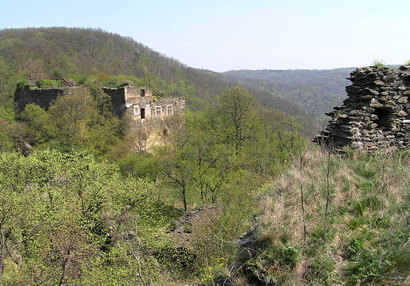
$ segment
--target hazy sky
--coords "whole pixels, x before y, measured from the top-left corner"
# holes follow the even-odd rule
[[[410,38],[409,34],[410,22],[410,0],[404,0],[221,0],[147,0],[143,1],[135,0],[98,1],[80,0],[61,1],[41,0],[32,1],[12,0],[3,0],[0,6],[0,29],[9,28],[38,27],[69,27],[100,28],[106,31],[130,37],[154,50],[173,58],[191,67],[211,70],[220,72],[235,69],[328,69],[371,65],[374,59],[381,60],[388,64],[401,64],[410,59]]]

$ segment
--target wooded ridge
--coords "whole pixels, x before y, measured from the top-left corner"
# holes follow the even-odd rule
[[[344,91],[345,79],[348,75],[348,69],[344,69],[328,71],[234,71],[223,73],[219,73],[191,68],[178,61],[153,50],[148,47],[129,38],[97,29],[63,28],[28,28],[26,29],[7,29],[0,31],[0,68],[0,79],[4,83],[17,81],[26,74],[41,73],[51,73],[56,69],[60,69],[64,77],[68,78],[73,75],[95,75],[104,73],[112,77],[110,83],[114,88],[129,76],[144,78],[159,91],[167,93],[180,93],[187,98],[187,106],[192,110],[199,110],[207,105],[216,101],[215,96],[234,85],[241,84],[248,88],[250,92],[256,96],[263,107],[278,109],[290,115],[306,117],[306,113],[321,117],[334,106],[341,103],[345,95]],[[11,97],[13,88],[3,86],[0,92],[3,96]],[[312,128],[312,133],[319,128],[307,126],[306,122],[313,124],[312,119],[298,121],[307,129]],[[77,76],[76,80],[84,80]]]

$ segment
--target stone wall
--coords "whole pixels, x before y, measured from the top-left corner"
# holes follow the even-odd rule
[[[125,111],[125,107],[126,103],[124,95],[124,88],[103,88],[104,93],[108,94],[111,98],[112,106],[113,106],[113,110],[116,115],[122,117]]]
[[[130,86],[125,87],[126,105],[126,112],[132,119],[134,123],[134,127],[136,134],[136,138],[137,151],[145,151],[155,146],[166,145],[167,135],[170,131],[169,123],[166,119],[171,116],[185,113],[185,99],[182,97],[175,94],[153,94],[149,88],[145,87],[135,87]],[[173,119],[178,120],[176,115]]]
[[[352,147],[360,151],[371,152],[394,149],[395,150],[409,146],[410,124],[410,106],[409,102],[410,90],[410,66],[401,66],[398,70],[385,67],[381,68],[373,67],[358,68],[350,74],[349,80],[352,81],[352,85],[346,87],[348,97],[341,106],[334,107],[334,111],[326,113],[331,119],[326,128],[317,135],[314,140],[316,143],[333,147],[337,151],[345,152],[347,148]]]
[[[114,113],[118,116],[122,117],[126,114],[131,117],[134,124],[135,133],[136,137],[137,151],[144,151],[154,146],[164,144],[164,136],[169,131],[165,119],[170,116],[185,113],[185,99],[177,94],[158,94],[154,95],[148,87],[135,87],[130,85],[119,88],[103,88],[103,91],[111,97]],[[17,104],[19,112],[24,111],[25,106],[30,103],[34,103],[46,110],[54,103],[58,96],[62,95],[68,89],[61,88],[57,89],[52,89],[20,90],[15,93],[14,99]]]
[[[29,90],[30,89],[23,90],[17,90],[14,96],[14,101],[16,102],[17,106],[19,112],[22,112],[27,104],[33,103],[37,105],[46,110],[54,103],[58,96],[63,94],[67,89],[59,88],[60,89],[55,89],[45,89]]]
[[[150,124],[152,122],[156,122],[165,118],[173,114],[178,111],[184,112],[185,108],[185,99],[180,96],[163,94],[154,95],[148,87],[138,86],[140,87],[129,86],[125,86],[120,88],[104,88],[103,90],[111,97],[114,111],[118,114],[123,115],[126,113],[130,115],[134,122]]]

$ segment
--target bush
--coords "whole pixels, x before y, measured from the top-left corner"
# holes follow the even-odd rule
[[[38,79],[36,83],[38,87],[43,88],[54,87],[58,86],[57,85],[56,81],[45,79]]]
[[[162,264],[166,266],[170,271],[177,274],[188,275],[194,272],[194,267],[196,259],[196,254],[184,247],[179,247],[165,246],[154,254],[155,258]]]
[[[290,245],[281,245],[280,258],[280,262],[282,265],[286,265],[291,267],[293,268],[296,264],[299,252],[300,252],[299,248],[301,247]]]
[[[17,92],[19,90],[24,90],[28,88],[28,81],[27,79],[23,79],[21,80],[17,83],[16,88]]]
[[[15,117],[15,113],[14,109],[10,108],[7,108],[3,106],[0,106],[0,118],[2,118],[11,123],[12,122],[14,122]]]
[[[161,167],[159,163],[157,158],[155,158],[152,154],[146,153],[144,154],[133,153],[125,155],[127,156],[117,161],[120,168],[120,172],[125,176],[131,175],[135,177],[140,177],[149,178],[152,180],[156,180],[161,170]]]
[[[202,284],[207,285],[225,285],[226,281],[230,279],[229,274],[230,276],[230,274],[226,267],[227,259],[221,257],[216,259],[214,264],[211,266],[204,267],[200,269],[198,279]]]
[[[61,69],[58,68],[53,71],[53,75],[56,76],[61,77],[62,76],[62,72]]]

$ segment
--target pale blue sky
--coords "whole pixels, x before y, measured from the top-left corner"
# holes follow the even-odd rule
[[[0,6],[0,29],[9,28],[38,27],[69,27],[100,28],[106,31],[129,37],[161,53],[178,60],[191,67],[211,70],[220,72],[235,69],[328,69],[371,65],[373,59],[380,59],[389,64],[401,64],[410,59],[410,39],[409,35],[410,21],[410,0],[404,0],[280,0],[177,0],[169,1],[161,0],[131,1],[127,0],[107,1],[72,0],[68,1],[42,0],[35,1],[3,0]]]

